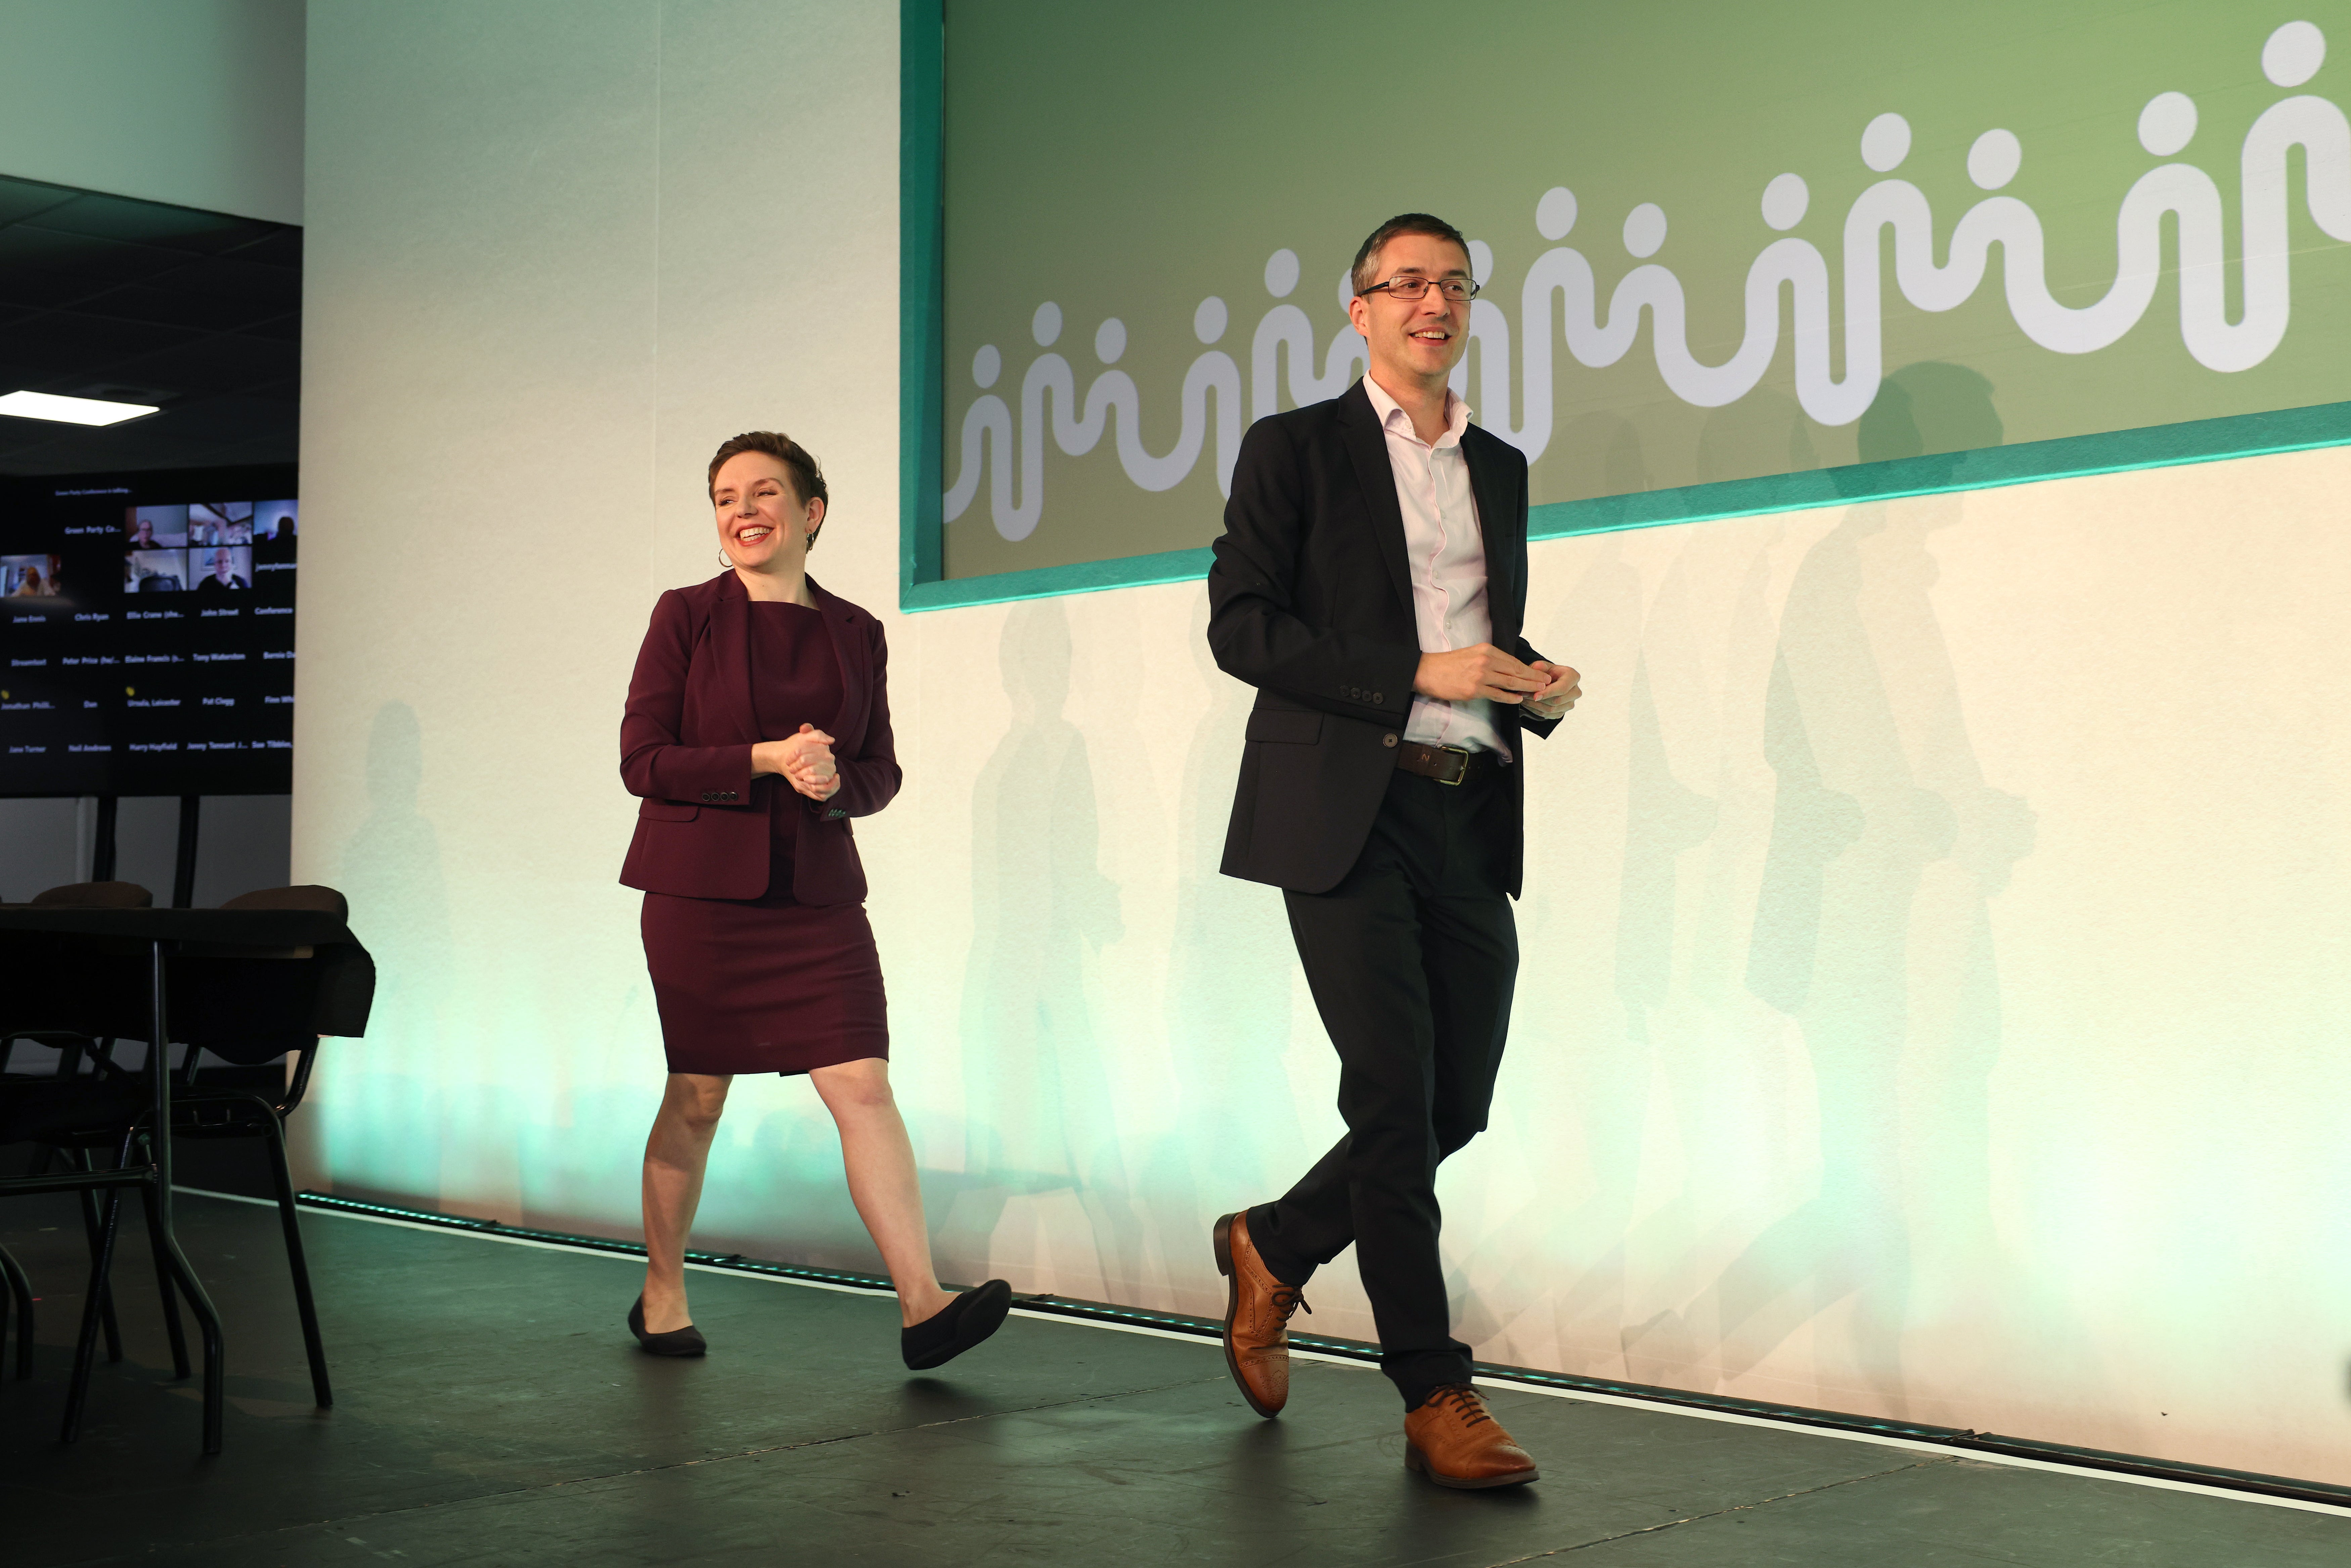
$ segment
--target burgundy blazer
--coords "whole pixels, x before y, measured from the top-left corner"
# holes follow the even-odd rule
[[[714,899],[751,899],[768,893],[771,811],[797,810],[794,900],[808,905],[862,903],[868,889],[848,820],[881,810],[902,786],[886,699],[886,649],[882,626],[870,613],[808,581],[837,656],[843,694],[841,710],[820,727],[832,736],[841,787],[829,801],[816,802],[792,790],[780,778],[754,791],[751,751],[758,741],[787,738],[759,734],[753,706],[748,637],[749,600],[731,570],[703,583],[660,595],[632,675],[621,731],[622,780],[640,798],[639,819],[619,881],[647,892]]]

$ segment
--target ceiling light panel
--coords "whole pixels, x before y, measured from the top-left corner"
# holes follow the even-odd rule
[[[94,426],[111,425],[159,412],[158,406],[19,391],[0,396],[0,415]]]

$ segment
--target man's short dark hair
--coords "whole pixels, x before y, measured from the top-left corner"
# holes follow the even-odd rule
[[[1461,232],[1442,219],[1425,213],[1408,213],[1390,218],[1369,235],[1356,255],[1351,273],[1353,291],[1359,296],[1376,280],[1373,274],[1381,250],[1389,240],[1402,235],[1424,235],[1447,241],[1468,254],[1468,245]]]

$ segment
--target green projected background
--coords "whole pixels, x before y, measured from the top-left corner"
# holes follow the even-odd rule
[[[1336,394],[1362,370],[1340,283],[1361,235],[1394,211],[1432,209],[1465,229],[1484,288],[1458,383],[1483,423],[1529,452],[1538,505],[2304,407],[2351,399],[2351,141],[2328,36],[2351,37],[2351,4],[2329,0],[2292,10],[2098,0],[1993,0],[1964,6],[1490,4],[1454,8],[1444,26],[1403,0],[1270,7],[1217,1],[1176,11],[1044,0],[946,5],[944,576],[954,579],[1196,548],[1213,539],[1238,433],[1264,413]]]

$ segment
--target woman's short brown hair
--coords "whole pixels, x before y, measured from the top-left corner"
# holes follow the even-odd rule
[[[827,486],[816,459],[795,441],[779,432],[753,431],[737,434],[722,443],[708,465],[707,486],[714,495],[716,474],[730,458],[747,452],[759,452],[775,457],[791,472],[798,499],[802,506],[812,500],[830,502]]]

